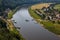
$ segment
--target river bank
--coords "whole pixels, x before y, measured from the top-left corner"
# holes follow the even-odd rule
[[[60,31],[59,33],[60,29],[59,31],[60,27],[59,24],[55,23],[55,24],[48,20],[42,20],[40,16],[35,12],[35,9],[42,9],[40,8],[41,4],[40,4],[39,8],[38,6],[33,6],[28,9],[31,16],[40,24],[42,24],[43,27],[56,34],[56,35],[60,35]],[[46,3],[45,5],[47,6]],[[47,2],[47,4],[48,4],[48,3]],[[45,7],[45,6],[44,5],[44,7]],[[34,7],[36,8],[33,8]]]
[[[15,13],[16,11],[20,9],[20,6],[19,6],[14,9],[9,11],[8,15],[8,19],[11,19]]]
[[[10,32],[15,34],[16,37],[20,40],[24,40],[24,39],[17,29],[15,28],[14,24],[13,24],[11,19],[7,19],[8,24],[8,28]]]
[[[20,27],[19,33],[20,32],[22,34],[23,38],[25,38],[27,40],[60,40],[60,38],[54,34],[50,32],[44,28],[39,24],[36,22],[34,18],[30,16],[29,12],[27,7],[22,7],[21,9],[14,14],[12,20],[16,20],[14,21],[18,22],[13,24],[17,27],[15,28]],[[26,21],[27,20],[29,21]],[[31,37],[31,35],[32,35],[32,36]]]
[[[20,9],[20,5],[19,7],[16,7],[16,9],[12,10],[9,11],[8,15],[8,19],[6,20],[8,23],[7,22],[8,26],[7,26],[10,32],[13,33],[14,33],[15,36],[20,40],[24,40],[24,39],[20,33],[17,29],[17,27],[16,29],[11,19],[15,13],[16,11]]]
[[[19,32],[15,27],[11,20],[12,19],[7,19],[7,20],[0,16],[0,25],[1,23],[0,28],[0,32],[1,30],[0,35],[1,35],[0,38],[1,40],[3,37],[3,40],[24,40]],[[10,37],[10,38],[9,39],[9,37]]]

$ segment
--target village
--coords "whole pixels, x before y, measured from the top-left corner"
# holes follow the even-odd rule
[[[60,11],[58,9],[54,9],[54,5],[50,5],[49,7],[44,7],[40,9],[35,9],[34,11],[42,18],[40,19],[47,20],[55,22],[53,23],[58,22],[60,25]]]

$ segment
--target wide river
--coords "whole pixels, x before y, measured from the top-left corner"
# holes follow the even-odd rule
[[[23,37],[27,40],[60,40],[60,38],[56,35],[50,32],[43,27],[34,20],[33,19],[30,15],[28,11],[28,7],[21,7],[23,8],[19,8],[21,9],[17,11],[13,16],[12,20],[16,20],[14,21],[18,22],[13,24],[17,27],[21,27],[20,28],[19,30]]]

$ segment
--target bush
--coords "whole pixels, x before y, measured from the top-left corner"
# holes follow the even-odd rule
[[[58,21],[58,24],[60,24],[60,21]]]

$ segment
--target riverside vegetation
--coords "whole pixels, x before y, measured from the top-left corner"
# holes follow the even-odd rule
[[[5,22],[8,20],[4,21],[5,19],[2,19],[0,18],[0,40],[23,40],[22,36],[20,34],[13,25],[11,26],[12,22]],[[7,26],[8,24],[9,23],[9,26]],[[10,26],[11,26],[11,27]],[[13,26],[13,27],[12,26]],[[12,28],[11,28],[12,27]],[[12,30],[11,30],[12,29]]]
[[[0,40],[24,40],[24,39],[17,29],[15,28],[11,20],[12,17],[14,13],[18,10],[19,6],[18,5],[20,4],[16,3],[18,4],[14,4],[17,2],[13,2],[16,0],[0,0]],[[22,1],[19,0],[19,1],[20,2]],[[18,2],[18,0],[16,1]]]
[[[58,35],[60,35],[60,4],[55,4],[43,3],[44,4],[39,4],[29,7],[29,12],[32,17],[45,28],[54,33]],[[44,5],[45,5],[45,6],[44,7]]]

